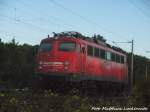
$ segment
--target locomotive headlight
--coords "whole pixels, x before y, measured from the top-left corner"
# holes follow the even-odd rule
[[[64,64],[66,66],[70,65],[69,64],[69,61],[65,61]]]
[[[65,70],[69,69],[68,68],[68,66],[65,66]]]
[[[39,66],[39,69],[42,69],[42,66]]]
[[[41,65],[44,63],[41,61],[38,63]]]

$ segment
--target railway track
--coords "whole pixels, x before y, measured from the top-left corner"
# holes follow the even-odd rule
[[[75,95],[83,97],[99,98],[106,99],[121,99],[128,98],[129,94],[126,94],[127,89],[126,91],[119,90],[121,89],[116,89],[116,87],[111,86],[107,84],[100,84],[96,82],[90,81],[86,81],[78,83],[72,82],[71,83],[65,82],[53,82],[53,83],[51,86],[49,83],[45,82],[46,83],[41,85],[47,85],[44,87],[40,87],[36,88],[32,87],[20,88],[12,89],[4,87],[2,87],[0,88],[0,92],[6,93],[9,92],[31,92],[36,94],[37,93],[41,93],[41,94],[45,92],[46,91],[50,91],[54,93],[54,94],[56,93],[60,95]]]
[[[112,87],[107,86],[109,85],[103,85],[103,84],[100,86],[95,83],[96,82],[88,81],[84,81],[86,82],[75,83],[71,82],[73,83],[63,83],[57,82],[58,85],[53,85],[51,86],[47,85],[47,86],[43,88],[43,87],[36,88],[32,87],[18,88],[8,88],[3,86],[3,88],[1,85],[0,90],[0,92],[30,92],[41,92],[41,93],[48,90],[52,91],[52,92],[64,95],[66,94],[82,96],[94,97],[101,98],[119,98],[126,97],[130,96],[123,91],[113,90]],[[47,82],[46,84],[48,84]]]
[[[85,87],[80,88],[76,88],[62,89],[56,88],[58,89],[37,89],[29,88],[25,88],[19,89],[21,88],[13,89],[6,88],[4,89],[0,89],[0,93],[14,93],[12,92],[21,93],[26,93],[30,92],[34,94],[38,93],[43,94],[47,91],[49,91],[55,94],[62,95],[76,95],[82,97],[98,98],[105,99],[124,99],[128,98],[128,95],[126,95],[123,93],[116,94],[112,94],[111,91],[98,91],[98,89],[97,88],[93,88],[89,87],[91,88],[88,87],[88,88],[84,86]]]

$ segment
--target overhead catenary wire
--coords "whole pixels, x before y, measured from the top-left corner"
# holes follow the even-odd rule
[[[109,33],[114,34],[112,35],[117,35],[114,37],[119,37],[119,39],[122,38],[126,38],[112,31],[110,31],[110,30],[103,27],[90,19],[87,18],[68,8],[67,8],[56,1],[57,0],[49,0],[47,1],[51,1],[55,3],[55,6],[57,3],[57,7],[59,3],[59,8],[60,7],[76,16],[77,16],[84,21],[86,21],[86,22],[91,24],[98,28],[108,32]],[[46,15],[46,13],[37,11],[34,7],[31,6],[33,5],[26,4],[26,3],[19,0],[16,1],[18,1],[26,7],[28,7],[28,9],[31,8],[31,10],[29,11],[32,15],[33,16],[32,12],[35,11],[33,12],[37,12],[35,13],[39,15],[34,18],[36,18],[36,19],[44,21],[48,23],[50,22],[51,23],[57,26],[62,27],[67,26],[65,25],[59,24],[59,22],[55,24],[54,22],[50,20],[47,16],[41,17],[42,14]],[[15,18],[17,22],[21,23],[21,22],[27,25],[28,24],[29,26],[29,24],[33,27],[35,27],[35,25],[37,29],[42,29],[44,28],[40,28],[44,26],[40,26],[40,27],[29,22],[24,21],[20,19],[18,19],[17,16],[15,16],[16,18]],[[54,19],[56,19],[57,22],[59,20],[54,17],[54,18],[52,17],[54,16],[50,17]],[[45,32],[48,30],[43,29],[45,30],[41,30]],[[40,13],[40,17],[39,14],[39,12]],[[73,26],[72,24],[71,27]],[[126,40],[128,40],[127,38]]]
[[[36,11],[38,10],[34,7],[32,7],[32,5],[26,3],[20,0],[16,0],[19,2],[17,3],[20,3],[26,7],[30,8],[31,10],[32,8],[32,12],[33,11],[38,15],[39,15],[39,11],[41,16],[42,15],[45,15],[42,17],[38,17],[40,21],[41,20],[46,21],[46,22],[50,22],[50,23],[55,25],[59,27],[69,27],[70,28],[78,26],[76,25],[70,25],[59,18],[52,16],[48,17],[48,16],[45,12],[41,12],[40,10]]]
[[[6,18],[10,20],[14,21],[21,24],[24,24],[33,28],[41,32],[46,33],[47,30],[44,28],[43,28],[40,26],[30,23],[20,19],[21,18],[17,18],[17,13],[16,15],[17,8],[16,7],[14,8],[10,7],[8,4],[4,4],[6,5],[4,6],[12,9],[16,11],[15,12],[14,17],[11,17],[7,15],[0,15],[1,17]],[[25,13],[24,10],[23,13]]]
[[[36,20],[40,20],[41,21],[41,20],[44,21],[48,24],[50,23],[56,26],[61,27],[62,26],[56,23],[56,24],[53,22],[49,20],[47,20],[39,16],[36,16],[35,18],[36,18]],[[26,12],[26,11],[21,10],[22,13],[29,15],[29,14],[32,15],[32,17],[34,17],[34,14],[30,12]],[[17,18],[17,15],[15,14],[15,17],[14,17],[16,20],[25,21],[25,20],[22,20]],[[14,9],[14,8],[11,7],[7,5],[4,5],[7,6],[8,8]],[[49,29],[46,29],[44,30],[45,32],[48,31]],[[30,24],[32,24],[33,22],[31,23],[30,22],[25,22]],[[18,11],[18,10],[16,10],[16,8],[15,8],[15,12]],[[43,27],[44,25],[39,27]],[[20,11],[20,10],[19,10]],[[38,14],[39,15],[39,14]],[[37,25],[36,25],[37,26]],[[43,29],[44,29],[44,28]]]
[[[73,15],[77,16],[81,19],[87,22],[88,23],[89,23],[101,29],[110,33],[114,35],[118,35],[116,36],[120,38],[118,39],[122,38],[126,38],[120,35],[105,28],[104,28],[98,24],[91,20],[90,20],[87,18],[79,14],[72,10],[65,7],[54,0],[50,0],[56,5],[57,5],[67,11],[70,11]],[[39,16],[39,12],[37,12],[37,10],[33,7],[31,5],[27,4],[24,2],[19,0],[20,3],[29,8],[33,10],[32,11],[36,12]],[[40,18],[38,16],[38,19],[41,19],[45,21],[47,19]],[[57,20],[60,20],[52,16],[50,17]],[[42,12],[41,14],[44,14],[46,16],[44,18],[48,17],[47,16],[46,14]],[[60,24],[56,24],[57,26],[61,26],[62,27]],[[49,17],[48,19],[47,23],[49,21]],[[52,20],[51,23],[53,23]],[[65,26],[67,25],[62,25]],[[108,38],[107,40],[109,41]],[[126,41],[128,40],[127,38]],[[111,40],[110,42],[112,42]]]
[[[137,4],[131,0],[128,0],[130,4],[131,4],[140,12],[146,17],[149,19],[150,19],[150,15],[147,15],[146,13],[141,7],[137,6]]]
[[[45,32],[45,29],[43,29],[40,27],[36,25],[22,21],[22,20],[11,17],[10,17],[6,15],[0,15],[0,17],[3,17],[16,22],[27,25],[36,29],[36,30]]]
[[[143,3],[148,9],[150,9],[149,5],[150,7],[150,1],[148,0],[140,0],[142,4]]]
[[[127,41],[130,40],[125,37],[115,32],[110,30],[107,28],[105,28],[94,21],[90,19],[89,19],[86,17],[85,17],[71,9],[67,7],[66,7],[55,0],[48,0],[48,1],[61,8],[65,10],[73,15],[77,16],[84,21],[91,24],[100,29],[107,32],[113,34],[111,35],[115,35],[115,38],[117,36],[119,38],[123,38]]]
[[[77,16],[80,17],[80,18],[88,23],[92,24],[97,27],[112,34],[115,35],[117,35],[117,37],[122,38],[124,37],[120,35],[119,35],[116,33],[109,30],[105,28],[104,28],[98,24],[93,21],[92,21],[85,17],[81,15],[70,9],[65,7],[59,3],[54,0],[48,0],[51,1],[54,3],[56,3],[54,4],[66,10],[67,11],[71,12],[72,14]],[[51,23],[56,25],[60,27],[61,27],[63,26],[57,23],[56,24],[53,22],[49,20],[49,19],[48,17],[48,21],[47,20],[40,17],[38,17],[35,19],[39,18],[37,19],[44,21],[51,22]],[[38,12],[32,7],[30,6],[32,5],[28,5],[24,4],[25,3],[21,1],[21,3],[20,0],[19,1],[19,2],[25,6],[27,6],[27,7],[32,9],[32,11]],[[53,16],[51,18],[55,19],[57,18],[53,18]],[[43,13],[44,12],[40,13],[43,14]],[[43,17],[46,18],[46,17],[47,16]],[[39,11],[38,14],[39,16]],[[65,26],[64,24],[63,27]]]

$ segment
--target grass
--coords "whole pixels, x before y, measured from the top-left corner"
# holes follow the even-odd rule
[[[83,96],[76,94],[72,92],[65,94],[55,93],[50,90],[30,90],[26,89],[20,90],[15,89],[10,91],[4,92],[0,92],[0,112],[84,112],[99,111],[97,110],[92,110],[92,107],[102,108],[103,107],[121,107],[121,108],[125,107],[129,108],[130,107],[146,107],[150,106],[150,103],[146,104],[143,104],[140,102],[137,103],[138,98],[134,96],[118,98],[107,98],[95,97]]]

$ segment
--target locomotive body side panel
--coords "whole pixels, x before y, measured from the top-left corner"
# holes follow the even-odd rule
[[[126,60],[126,56],[123,54],[113,50],[112,49],[105,46],[96,44],[92,42],[88,42],[88,41],[77,38],[74,38],[62,37],[57,39],[51,38],[49,38],[42,40],[39,51],[37,57],[38,62],[37,73],[43,74],[47,74],[49,76],[55,76],[57,73],[57,76],[65,76],[68,80],[71,76],[71,79],[74,78],[78,80],[96,80],[103,81],[122,82],[126,82],[128,73],[127,65],[126,61],[125,61],[121,62],[121,59]],[[112,60],[112,55],[115,54],[115,60]],[[119,57],[118,63],[116,60],[118,55]],[[88,50],[92,48],[92,49],[93,50],[89,51]],[[121,58],[121,56],[123,57],[125,58]],[[103,55],[100,54],[103,53]]]

